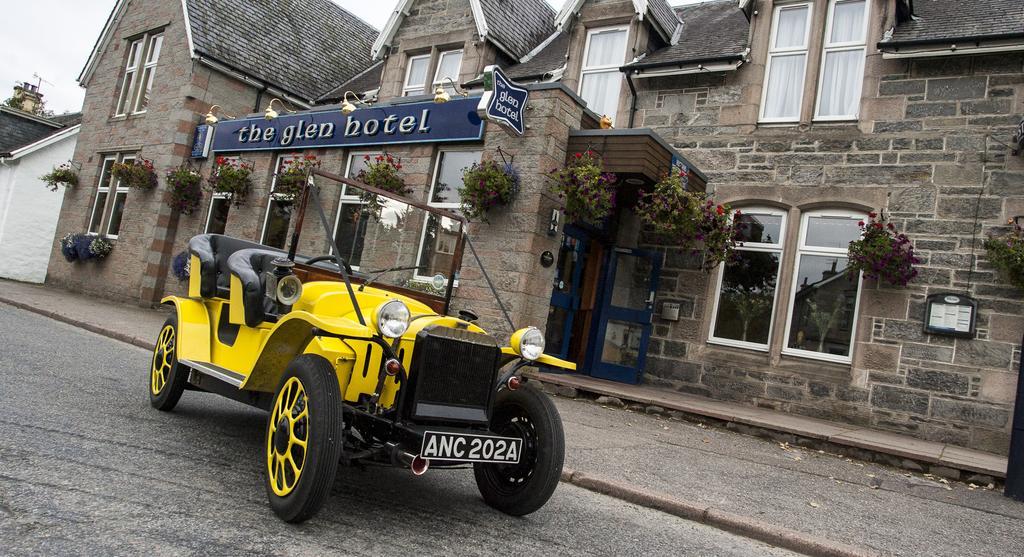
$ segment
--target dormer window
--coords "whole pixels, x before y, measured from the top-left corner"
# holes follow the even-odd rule
[[[455,93],[452,83],[459,83],[459,79],[463,54],[463,50],[456,50],[441,52],[435,73],[433,84],[433,88],[442,85],[451,94]],[[452,82],[447,82],[445,78],[451,78]]]
[[[409,57],[408,59],[405,83],[403,89],[403,96],[425,94],[426,81],[431,57],[430,54]]]
[[[130,113],[144,113],[148,106],[157,64],[162,46],[162,34],[147,34],[140,38],[132,40],[129,45],[127,61],[116,108],[115,115],[120,116]]]
[[[618,68],[625,62],[628,28],[625,26],[592,29],[588,31],[580,79],[579,94],[587,103],[588,107],[600,116],[606,115],[614,121],[617,112],[623,78]]]

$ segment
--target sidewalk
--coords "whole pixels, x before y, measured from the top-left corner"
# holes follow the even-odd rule
[[[907,555],[1024,554],[1024,504],[1013,502],[983,483],[979,487],[846,458],[823,446],[807,449],[799,442],[779,443],[691,422],[696,420],[775,432],[780,438],[856,446],[871,445],[873,451],[995,476],[1005,475],[1005,458],[946,447],[925,447],[924,442],[884,433],[693,397],[679,397],[655,390],[596,381],[582,376],[543,376],[542,380],[567,386],[682,412],[688,422],[580,400],[556,398],[566,429],[566,472],[562,479],[579,486],[811,555],[843,555],[886,554]],[[166,316],[166,312],[115,303],[39,286],[0,280],[0,301],[148,349]]]

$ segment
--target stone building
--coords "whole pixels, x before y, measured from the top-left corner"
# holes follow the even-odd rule
[[[75,265],[51,256],[49,281],[62,287],[148,304],[182,288],[171,274],[170,261],[195,233],[220,232],[282,247],[295,222],[274,191],[276,171],[293,156],[315,155],[325,171],[354,177],[366,155],[386,152],[401,159],[411,197],[457,209],[461,169],[479,160],[513,160],[523,184],[514,204],[468,230],[515,323],[545,325],[549,351],[577,361],[583,373],[887,429],[976,448],[1005,453],[1024,317],[1020,293],[1001,282],[985,260],[979,241],[1024,211],[1024,162],[1007,147],[1024,110],[1024,6],[1013,0],[911,2],[907,0],[720,0],[672,8],[662,0],[569,0],[558,13],[541,0],[402,0],[380,33],[325,0],[295,0],[283,19],[268,0],[187,0],[182,3],[119,1],[80,79],[88,89],[77,154],[84,187],[67,192],[58,231],[116,235],[115,253],[98,265]],[[749,231],[737,261],[705,274],[690,253],[649,242],[633,210],[637,198],[671,168],[685,168],[691,187],[743,211]],[[104,171],[116,160],[144,156],[161,172],[187,163],[209,176],[212,160],[192,157],[194,132],[209,111],[217,115],[212,156],[237,157],[254,167],[254,189],[241,206],[216,195],[192,215],[178,215],[165,204],[163,182],[153,191],[124,191]],[[920,279],[903,289],[846,278],[846,245],[860,233],[857,222],[880,210],[911,237],[922,258]],[[619,207],[602,227],[563,222],[544,174],[587,148],[597,151],[619,178]],[[466,134],[447,133],[472,112],[485,66],[496,64],[530,90],[525,135],[516,138],[488,121]],[[266,138],[300,121],[345,130],[352,121],[400,122],[398,114],[431,118],[431,131],[414,141],[403,131],[294,143]],[[926,298],[942,292],[977,300],[976,331],[970,338],[925,333]],[[364,241],[349,217],[360,211],[360,199],[337,190],[322,199],[337,244],[357,265]],[[507,328],[474,262],[468,259],[455,294],[456,306],[471,308],[500,333]],[[325,235],[305,234],[299,250],[312,254],[329,251]],[[349,116],[339,116],[339,101],[363,101]],[[443,254],[423,229],[420,246]],[[453,98],[443,106],[433,103],[437,88]],[[278,120],[263,119],[274,98]],[[616,129],[600,129],[603,115]]]

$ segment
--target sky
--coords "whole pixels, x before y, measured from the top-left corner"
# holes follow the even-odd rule
[[[14,85],[24,81],[39,85],[48,109],[58,113],[80,111],[85,91],[79,87],[76,80],[90,53],[114,4],[114,0],[33,0],[26,2],[18,2],[16,21],[12,21],[15,12],[7,11],[8,21],[0,35],[0,52],[5,57],[0,67],[0,99],[7,98],[13,91]],[[378,28],[382,28],[399,0],[332,0]],[[558,11],[565,0],[546,0]],[[701,0],[669,0],[672,5],[697,2]],[[14,0],[4,0],[1,5]]]

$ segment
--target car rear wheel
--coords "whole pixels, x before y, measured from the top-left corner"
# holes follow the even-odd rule
[[[477,485],[484,500],[489,505],[512,516],[521,516],[532,513],[544,505],[552,495],[560,479],[564,458],[564,432],[558,411],[551,399],[528,383],[515,390],[502,389],[497,395],[491,422],[491,431],[497,435],[523,438],[523,446],[519,464],[474,463],[474,473]]]
[[[154,350],[149,377],[149,396],[151,405],[155,408],[162,411],[170,411],[176,406],[184,390],[188,370],[178,363],[176,349],[178,340],[177,319],[176,315],[171,315],[165,322],[159,334]]]
[[[333,367],[321,357],[313,355],[303,355],[292,360],[283,376],[268,417],[265,452],[266,468],[265,485],[271,507],[280,518],[288,522],[297,523],[312,517],[326,501],[334,482],[342,447],[342,412],[339,385]]]

